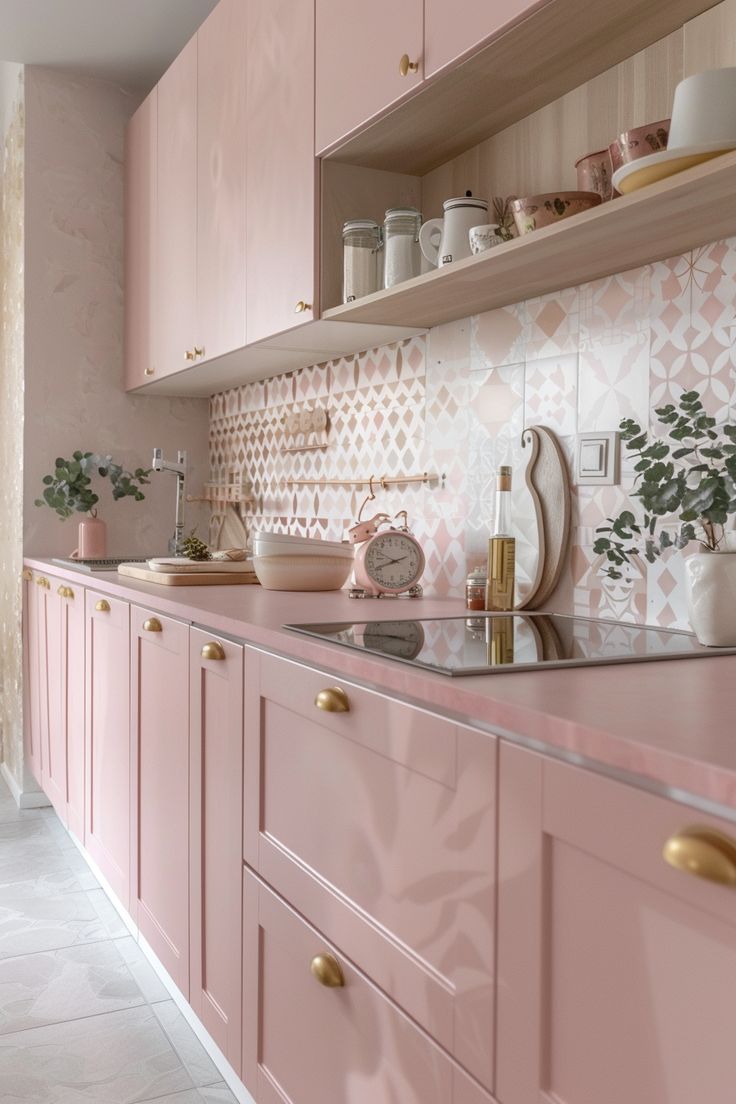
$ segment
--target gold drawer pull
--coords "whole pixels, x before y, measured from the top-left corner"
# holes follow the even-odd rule
[[[37,585],[43,588],[50,590],[50,584],[47,578],[41,576],[36,579]]]
[[[64,585],[60,585],[57,590],[57,594],[62,597],[67,597],[66,593],[67,589]]]
[[[196,358],[199,358],[205,355],[205,346],[199,347],[195,345],[193,352]]]
[[[160,621],[156,617],[144,620],[143,626],[143,630],[149,632],[162,632],[162,626]]]
[[[312,310],[312,304],[307,302],[303,300],[299,300],[295,306],[295,313],[301,313]]]
[[[344,976],[340,964],[333,955],[327,953],[317,955],[311,960],[310,967],[311,973],[320,984],[326,987],[335,988],[344,987],[345,983]]]
[[[206,660],[224,660],[226,657],[224,649],[219,642],[208,642],[202,647],[201,654],[202,658]]]
[[[195,353],[194,349],[190,350],[186,350],[183,358],[187,361],[194,361],[195,357]]]
[[[24,569],[22,572],[22,577],[23,581],[31,581],[33,577],[31,569]]]
[[[341,713],[350,711],[350,706],[349,699],[345,691],[339,687],[331,687],[320,691],[317,695],[314,703],[317,708],[323,711]]]
[[[148,367],[144,369],[144,375],[147,376],[153,376],[156,370],[152,367]]]
[[[109,604],[106,600],[102,599],[97,602],[95,606],[95,610],[99,612],[109,612],[111,608]]]
[[[410,73],[414,74],[418,72],[418,63],[411,61],[408,54],[403,54],[400,60],[399,71],[401,76],[405,77]]]
[[[736,842],[722,832],[709,827],[696,825],[687,827],[668,839],[664,845],[663,854],[664,860],[676,869],[719,884],[736,887]]]
[[[62,598],[73,599],[74,597],[74,591],[69,587],[63,585],[59,587],[57,592]]]

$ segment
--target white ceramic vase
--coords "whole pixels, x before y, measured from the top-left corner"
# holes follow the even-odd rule
[[[714,647],[736,646],[736,551],[703,552],[690,556],[686,561],[690,620],[691,626],[701,644]]]

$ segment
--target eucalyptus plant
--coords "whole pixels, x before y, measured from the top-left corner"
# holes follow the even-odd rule
[[[129,497],[141,502],[145,497],[140,487],[149,484],[150,469],[137,468],[134,472],[127,471],[120,465],[113,461],[111,455],[103,456],[90,452],[74,451],[72,459],[56,458],[54,472],[43,477],[44,490],[41,498],[35,500],[35,506],[49,506],[63,519],[67,519],[76,512],[96,515],[96,506],[100,498],[92,488],[92,479],[96,475],[111,482],[113,500]]]
[[[606,574],[613,579],[623,578],[622,567],[641,554],[651,564],[668,548],[681,549],[695,540],[708,550],[717,551],[723,547],[725,523],[736,514],[736,425],[724,425],[718,433],[715,419],[707,414],[696,390],[681,394],[677,406],[670,404],[655,409],[660,424],[666,428],[665,438],[651,437],[632,419],[624,419],[620,424],[622,439],[629,453],[638,458],[634,466],[638,478],[631,496],[642,504],[642,516],[639,520],[631,510],[625,510],[595,531],[601,535],[594,543],[594,551],[607,557]],[[676,529],[673,535],[671,522],[661,521],[677,516]]]

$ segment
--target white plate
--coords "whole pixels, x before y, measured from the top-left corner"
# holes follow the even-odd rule
[[[696,165],[728,152],[736,147],[736,143],[724,148],[722,143],[711,143],[696,146],[682,147],[658,151],[624,165],[615,171],[612,178],[613,187],[623,194],[628,194],[640,188],[667,178]]]
[[[173,573],[217,572],[221,571],[230,572],[244,572],[253,571],[253,565],[250,559],[238,561],[223,560],[195,561],[180,557],[172,558],[156,558],[148,561],[148,567],[154,571]]]

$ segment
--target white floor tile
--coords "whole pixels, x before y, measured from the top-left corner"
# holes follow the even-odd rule
[[[0,959],[121,937],[127,934],[124,924],[102,891],[36,894],[29,887],[17,892],[6,891],[0,899]]]
[[[153,1010],[180,1057],[196,1087],[211,1085],[221,1081],[221,1075],[174,1002],[170,1000],[153,1005]]]

